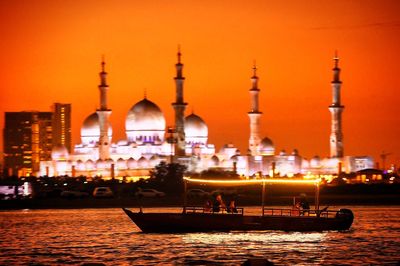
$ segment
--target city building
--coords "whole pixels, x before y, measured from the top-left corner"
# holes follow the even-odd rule
[[[53,146],[61,145],[67,148],[67,149],[71,154],[72,148],[71,125],[71,104],[59,103],[54,103],[53,108],[53,120],[52,124],[53,130]]]
[[[271,175],[292,176],[299,173],[306,175],[330,175],[344,172],[354,172],[364,169],[373,167],[373,159],[368,156],[343,156],[342,112],[344,108],[340,100],[341,83],[340,78],[339,58],[335,54],[332,85],[333,93],[333,101],[329,108],[331,114],[330,157],[321,159],[318,155],[309,160],[303,158],[296,149],[289,153],[284,151],[276,152],[273,142],[270,138],[260,136],[261,121],[262,112],[260,111],[257,69],[254,64],[251,80],[252,85],[249,91],[250,95],[249,128],[250,128],[248,153],[243,154],[232,144],[226,144],[218,152],[213,144],[208,143],[208,127],[204,120],[197,114],[193,113],[185,117],[186,102],[184,100],[184,82],[182,56],[179,49],[177,57],[175,84],[176,88],[176,99],[172,105],[175,112],[175,120],[174,127],[166,130],[166,120],[161,109],[145,95],[143,99],[134,104],[128,112],[125,124],[126,139],[113,142],[112,136],[113,132],[109,119],[112,111],[107,101],[107,95],[109,91],[104,59],[101,64],[99,92],[100,96],[99,108],[85,119],[81,129],[81,143],[74,146],[72,154],[65,146],[54,146],[52,153],[52,160],[41,162],[39,175],[68,175],[75,176],[82,175],[90,177],[101,176],[106,178],[113,177],[141,178],[148,176],[150,171],[161,161],[175,161],[186,165],[191,172],[199,172],[210,169],[229,170],[245,176],[262,175]]]
[[[33,111],[31,112],[6,112],[5,115],[4,142],[4,171],[6,175],[11,175],[26,176],[34,173],[36,174],[40,169],[40,161],[46,161],[51,160],[52,142],[52,112],[39,112]]]

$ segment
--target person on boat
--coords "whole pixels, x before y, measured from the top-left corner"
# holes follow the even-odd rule
[[[212,200],[207,200],[204,206],[204,212],[208,213],[211,212],[213,205],[211,201]]]
[[[291,213],[292,216],[299,216],[300,214],[301,202],[296,199],[295,198],[295,202],[292,208]]]
[[[229,205],[227,209],[227,212],[230,213],[238,213],[238,211],[235,204],[235,200],[231,200]]]
[[[222,209],[222,211],[226,209],[226,206],[223,200],[221,195],[219,193],[216,197],[216,198],[213,205],[213,212],[220,212]]]
[[[310,206],[306,198],[306,194],[302,193],[301,195],[300,193],[300,206],[302,210],[303,215],[307,214],[305,213],[309,214],[310,208]]]

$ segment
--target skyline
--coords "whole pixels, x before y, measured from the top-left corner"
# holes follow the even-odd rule
[[[160,1],[148,3],[118,1],[119,5],[106,1],[88,1],[84,3],[44,1],[24,4],[4,1],[0,4],[1,24],[10,26],[2,29],[0,69],[2,80],[1,114],[0,123],[4,129],[4,112],[29,110],[48,111],[54,102],[72,103],[72,135],[74,144],[80,143],[80,128],[84,119],[99,107],[99,94],[98,90],[101,55],[105,55],[109,89],[109,105],[112,110],[113,143],[125,137],[125,120],[128,110],[146,94],[148,98],[161,108],[169,126],[173,125],[174,82],[177,45],[181,45],[183,69],[185,102],[189,103],[186,116],[193,111],[203,118],[209,127],[209,143],[216,144],[218,150],[224,143],[234,143],[244,155],[248,147],[250,98],[248,94],[251,84],[253,60],[257,62],[260,92],[261,136],[268,136],[274,143],[278,153],[282,148],[289,152],[296,148],[306,159],[316,155],[325,157],[329,155],[330,114],[328,108],[332,100],[331,86],[334,51],[339,51],[342,85],[344,155],[371,155],[381,164],[379,154],[383,151],[393,153],[387,158],[386,165],[400,162],[399,150],[400,120],[397,109],[396,89],[400,86],[400,79],[395,70],[400,57],[398,50],[400,23],[396,16],[400,8],[396,1],[385,1],[379,4],[374,1],[332,2],[321,4],[311,3],[306,7],[296,1],[276,2],[252,1],[249,5],[243,1],[232,3],[225,1],[214,3],[210,1],[198,2],[171,1],[168,5]]]

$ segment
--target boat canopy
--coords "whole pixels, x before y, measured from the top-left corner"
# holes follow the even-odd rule
[[[265,184],[300,184],[319,185],[319,184],[321,180],[319,179],[277,179],[273,178],[251,179],[233,179],[229,180],[225,179],[206,179],[186,177],[183,177],[184,181],[188,182],[208,184],[223,185],[231,185],[233,186],[238,185]]]
[[[314,185],[316,189],[315,198],[315,208],[317,212],[319,209],[319,187],[321,180],[319,179],[279,179],[271,178],[249,179],[234,179],[230,180],[224,179],[203,179],[199,178],[183,177],[184,183],[184,212],[186,212],[187,200],[187,183],[196,183],[214,185],[237,186],[243,185],[247,185],[258,184],[262,185],[262,191],[261,202],[263,214],[264,216],[265,197],[266,191],[266,184],[290,184],[297,185],[301,184],[308,185]]]

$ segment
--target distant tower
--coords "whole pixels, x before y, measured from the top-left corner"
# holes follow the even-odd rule
[[[342,122],[342,114],[344,107],[341,103],[340,96],[341,85],[340,76],[339,59],[336,51],[334,59],[333,80],[331,83],[332,87],[332,92],[333,98],[332,103],[329,107],[329,111],[331,112],[331,123],[330,146],[330,156],[333,158],[339,158],[343,157],[343,145]]]
[[[259,145],[261,141],[260,136],[260,119],[262,112],[259,111],[259,97],[258,78],[256,74],[257,67],[254,63],[253,71],[253,75],[251,78],[252,84],[252,88],[249,90],[251,99],[251,110],[248,114],[250,121],[250,131],[249,144],[249,148],[251,155],[256,156],[254,155],[259,155]]]
[[[175,136],[176,140],[175,151],[175,155],[180,156],[185,156],[185,144],[184,121],[184,114],[187,103],[184,102],[183,91],[183,84],[185,79],[182,75],[183,64],[181,62],[181,55],[180,48],[178,48],[178,63],[176,64],[176,68],[177,74],[175,78],[176,88],[176,101],[172,105],[175,110]]]
[[[99,73],[100,77],[100,83],[99,87],[100,95],[100,107],[97,112],[99,119],[100,128],[99,147],[99,159],[104,160],[110,158],[110,138],[108,134],[109,126],[109,117],[112,111],[107,106],[107,92],[109,87],[106,81],[107,72],[105,72],[105,63],[103,58],[101,65],[103,70]]]

